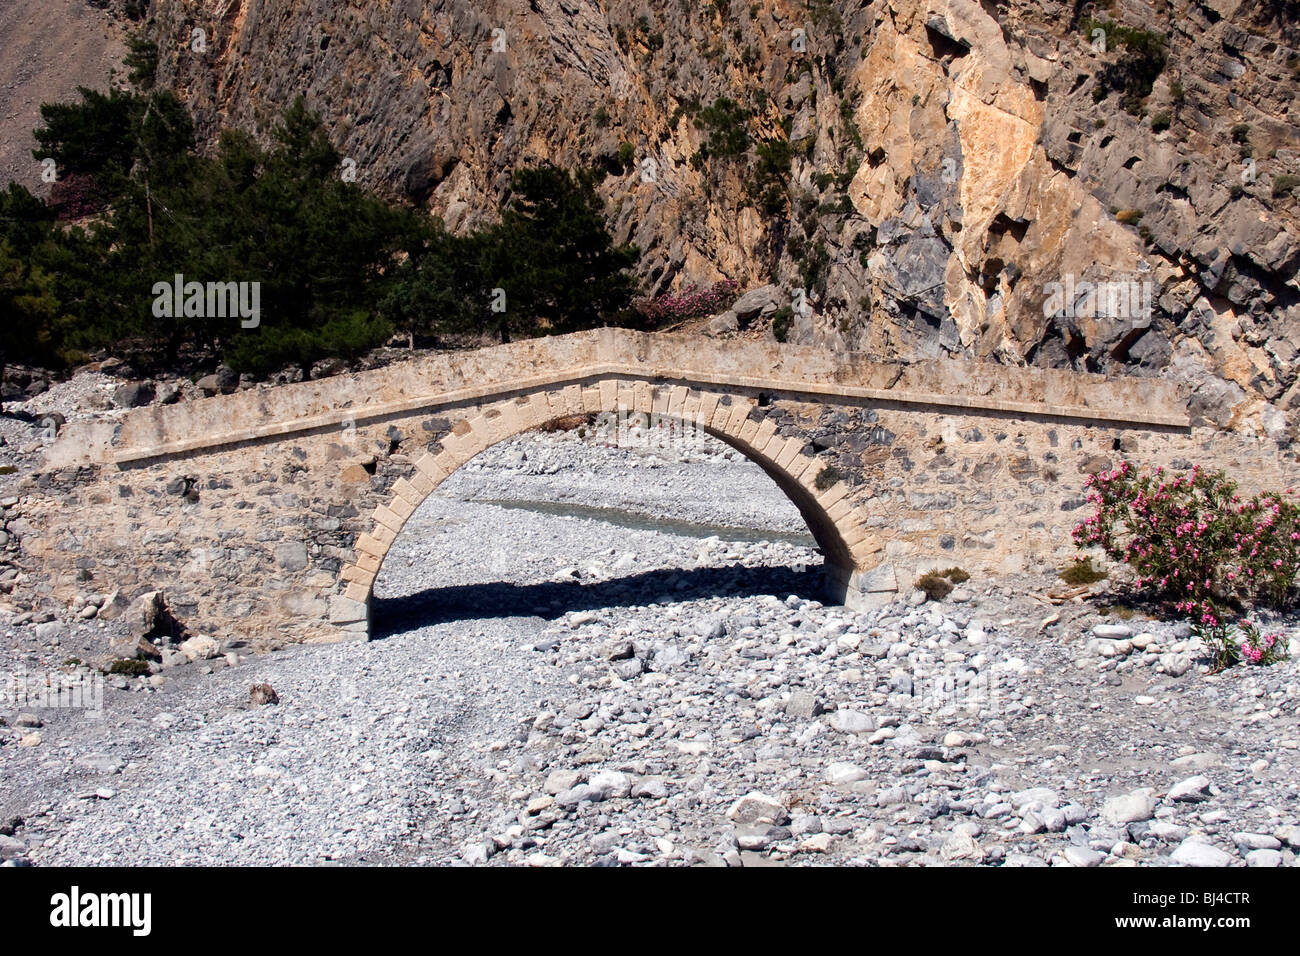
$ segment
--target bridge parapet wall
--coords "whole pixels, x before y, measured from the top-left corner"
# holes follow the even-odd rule
[[[1055,415],[1078,419],[1179,427],[1188,425],[1185,405],[1174,385],[1162,382],[954,361],[931,361],[913,364],[874,362],[858,354],[753,342],[716,342],[699,338],[604,329],[468,351],[429,355],[379,369],[271,388],[254,389],[182,404],[133,410],[115,421],[72,424],[46,458],[50,468],[79,464],[134,464],[168,456],[192,454],[242,442],[273,440],[311,431],[401,418],[422,410],[455,408],[603,377],[624,377],[716,388],[802,396],[821,401],[872,402]]]

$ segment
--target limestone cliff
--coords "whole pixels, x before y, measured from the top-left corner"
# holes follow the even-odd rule
[[[150,10],[163,53],[159,79],[181,90],[209,133],[228,123],[265,133],[278,111],[300,92],[322,113],[361,181],[426,204],[456,229],[493,215],[512,170],[522,163],[603,164],[611,173],[602,186],[619,238],[640,245],[650,292],[727,277],[747,287],[773,284],[779,303],[805,289],[807,307],[778,315],[777,333],[796,341],[905,357],[960,354],[1012,363],[1122,371],[1188,382],[1197,417],[1286,438],[1300,407],[1296,357],[1300,344],[1300,235],[1295,188],[1300,167],[1300,127],[1292,110],[1300,77],[1300,31],[1296,0],[1113,0],[1108,7],[1022,0],[760,0],[754,4],[657,0],[365,0],[154,0]],[[721,96],[735,105],[731,113],[707,110]]]

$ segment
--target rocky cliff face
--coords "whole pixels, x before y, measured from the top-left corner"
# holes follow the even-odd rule
[[[602,185],[619,239],[638,243],[651,292],[731,277],[747,287],[771,284],[794,309],[776,313],[776,334],[798,341],[905,356],[965,355],[1004,362],[1121,371],[1185,381],[1202,420],[1294,438],[1300,320],[1299,127],[1293,104],[1300,77],[1300,31],[1295,0],[1113,0],[1108,8],[1022,0],[761,0],[755,4],[653,0],[365,0],[155,0],[152,11],[163,51],[160,79],[181,89],[210,132],[227,123],[263,132],[298,92],[323,114],[360,180],[426,204],[456,229],[493,215],[512,169],[523,163],[602,164],[612,173]],[[1095,27],[1089,16],[1131,28]]]

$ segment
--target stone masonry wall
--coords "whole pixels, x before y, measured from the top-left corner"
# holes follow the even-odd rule
[[[1085,476],[1126,459],[1140,465],[1225,467],[1250,487],[1287,487],[1300,477],[1295,459],[1266,441],[1181,425],[1171,397],[1126,411],[1112,402],[1131,385],[1094,376],[1044,383],[1041,374],[987,379],[969,366],[928,372],[932,381],[995,383],[994,395],[956,386],[944,405],[914,367],[887,369],[828,355],[824,366],[796,350],[775,367],[707,369],[709,356],[696,348],[689,361],[656,338],[600,334],[552,342],[476,352],[469,359],[483,394],[470,398],[437,380],[422,397],[412,368],[383,376],[409,410],[393,411],[394,393],[357,391],[356,376],[190,403],[204,408],[145,409],[112,426],[69,431],[50,453],[50,465],[22,488],[23,554],[36,601],[69,604],[78,593],[119,591],[123,600],[160,587],[174,612],[192,632],[242,637],[259,644],[364,637],[370,586],[403,521],[442,478],[490,444],[568,413],[636,409],[689,417],[761,464],[801,508],[850,602],[906,587],[926,569],[959,565],[976,574],[1061,564],[1073,551],[1068,531],[1083,516]],[[600,353],[601,341],[640,350],[644,378]],[[529,373],[552,383],[523,389],[519,355],[526,355]],[[684,385],[682,377],[725,378],[734,384]],[[789,389],[796,371],[805,377],[799,391]]]

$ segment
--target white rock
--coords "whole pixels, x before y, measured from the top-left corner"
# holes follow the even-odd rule
[[[1259,868],[1273,868],[1282,866],[1283,858],[1281,851],[1273,849],[1255,849],[1246,854],[1245,859],[1248,866]]]
[[[818,833],[806,839],[799,845],[799,849],[803,852],[811,852],[824,853],[828,851],[832,837],[826,833]]]
[[[940,850],[940,857],[945,860],[982,860],[984,854],[976,840],[970,834],[963,832],[953,832],[945,841]]]
[[[1294,825],[1283,825],[1276,828],[1273,832],[1273,836],[1290,847],[1300,849],[1300,826]]]
[[[1224,867],[1230,865],[1232,858],[1228,853],[1196,838],[1190,837],[1183,841],[1171,856],[1173,861],[1182,865],[1193,867]]]
[[[790,817],[784,805],[771,796],[758,792],[752,792],[737,800],[728,810],[726,814],[728,819],[741,824],[768,823],[782,826]]]
[[[845,785],[865,779],[867,775],[866,771],[856,764],[845,762],[837,762],[831,764],[826,771],[827,782],[833,785]]]
[[[1156,804],[1152,788],[1143,788],[1107,800],[1101,808],[1100,815],[1103,820],[1113,826],[1121,826],[1129,823],[1145,821],[1152,817]]]
[[[592,775],[589,779],[588,785],[602,793],[605,799],[626,797],[629,793],[631,788],[631,779],[628,774],[618,771],[603,771]]]
[[[1058,807],[1060,800],[1058,793],[1054,790],[1044,787],[1036,787],[1014,793],[1008,798],[1012,806],[1018,811],[1028,806],[1035,805],[1042,807]]]
[[[1149,826],[1148,833],[1154,837],[1168,843],[1180,842],[1188,836],[1188,827],[1171,823],[1159,819]]]
[[[1077,867],[1098,867],[1105,858],[1103,854],[1090,848],[1078,846],[1069,846],[1063,851],[1063,855],[1070,865]]]
[[[554,770],[548,775],[543,788],[547,794],[555,795],[572,788],[577,785],[580,780],[581,776],[576,770]]]
[[[1280,850],[1282,843],[1274,837],[1269,835],[1245,832],[1238,832],[1233,835],[1234,843],[1239,847],[1249,850]]]
[[[480,865],[486,863],[489,857],[489,851],[487,842],[479,842],[466,845],[462,850],[461,857],[464,862],[471,865]]]
[[[858,734],[870,734],[876,730],[875,723],[871,716],[852,710],[837,710],[831,715],[830,724],[834,729],[843,733]]]
[[[1218,755],[1210,753],[1192,753],[1175,759],[1170,763],[1175,769],[1201,771],[1222,765],[1222,760]]]
[[[192,638],[181,644],[179,648],[180,652],[191,662],[201,659],[214,659],[220,655],[220,644],[210,637],[200,635]]]
[[[1121,624],[1098,624],[1092,628],[1091,633],[1096,637],[1111,640],[1119,640],[1131,637],[1133,632],[1127,625]]]
[[[1210,796],[1209,791],[1211,783],[1208,777],[1197,775],[1182,780],[1169,790],[1168,799],[1175,802],[1197,802],[1208,800]]]

